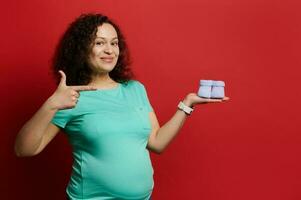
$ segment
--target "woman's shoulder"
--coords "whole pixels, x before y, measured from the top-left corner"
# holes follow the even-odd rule
[[[127,87],[135,87],[133,88],[137,87],[140,88],[145,86],[139,81],[134,79],[132,79],[123,84]]]

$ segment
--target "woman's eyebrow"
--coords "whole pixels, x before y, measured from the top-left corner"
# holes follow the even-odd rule
[[[98,38],[106,40],[108,38],[101,37],[97,36],[99,37],[96,37],[96,40]],[[110,40],[113,40],[118,39],[118,37],[115,37]]]

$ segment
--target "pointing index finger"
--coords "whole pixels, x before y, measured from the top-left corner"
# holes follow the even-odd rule
[[[97,88],[92,86],[70,86],[71,88],[77,91],[86,91],[97,90]]]

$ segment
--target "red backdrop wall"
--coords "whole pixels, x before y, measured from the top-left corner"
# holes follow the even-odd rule
[[[190,0],[142,1],[138,0],[90,1],[77,0],[19,1],[14,0],[2,2],[1,11],[0,63],[1,107],[1,140],[0,151],[1,166],[0,185],[1,199],[47,200],[64,199],[65,189],[69,179],[72,161],[70,147],[64,135],[57,136],[41,154],[30,158],[18,158],[14,155],[13,146],[16,135],[22,126],[54,91],[55,86],[49,72],[50,60],[58,39],[72,20],[84,12],[100,12],[111,16],[121,27],[127,39],[133,58],[133,68],[139,80],[146,86],[150,100],[162,126],[175,113],[178,102],[191,92],[197,92],[199,79],[218,79],[226,81],[226,94],[232,99],[226,103],[210,105],[198,105],[192,116],[188,118],[180,133],[162,155],[151,154],[155,175],[154,200],[174,200],[191,199],[214,200],[251,200],[255,199],[292,200],[301,199],[301,172],[300,89],[301,3],[297,0],[276,1],[272,0]]]

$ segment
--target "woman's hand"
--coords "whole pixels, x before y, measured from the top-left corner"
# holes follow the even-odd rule
[[[192,107],[197,104],[215,103],[224,102],[222,101],[227,101],[231,98],[228,97],[224,97],[223,99],[212,99],[199,97],[196,93],[189,93],[183,101],[184,104],[188,106]]]
[[[67,86],[66,83],[66,76],[64,72],[60,70],[59,72],[61,76],[61,79],[59,84],[56,90],[53,94],[48,100],[50,108],[55,110],[68,109],[73,108],[76,106],[79,96],[80,96],[79,91],[96,90],[96,88],[92,86]]]

